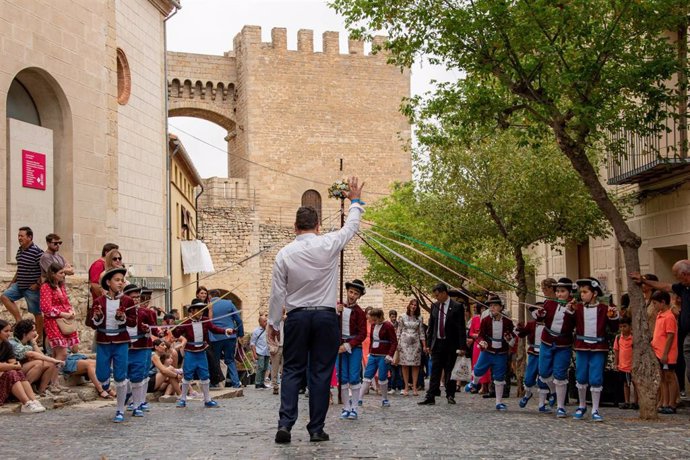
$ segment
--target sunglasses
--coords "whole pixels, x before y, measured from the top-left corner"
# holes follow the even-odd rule
[[[122,259],[122,257],[113,257],[112,260],[114,260],[121,261]]]
[[[58,246],[63,244],[63,242],[61,241],[53,241],[55,242],[51,242],[51,244],[58,245]]]

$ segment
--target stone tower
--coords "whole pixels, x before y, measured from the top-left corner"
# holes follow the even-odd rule
[[[271,42],[261,42],[261,27],[245,26],[234,39],[233,50],[222,56],[207,56],[184,53],[168,53],[169,115],[195,116],[211,121],[227,129],[229,178],[208,178],[199,204],[200,234],[209,247],[219,273],[201,282],[208,287],[221,287],[233,291],[242,302],[251,327],[257,311],[266,307],[270,286],[270,271],[275,253],[290,240],[295,211],[302,203],[320,206],[323,228],[339,227],[339,201],[328,198],[327,189],[335,180],[348,175],[358,175],[366,181],[366,200],[370,203],[387,194],[391,183],[411,179],[411,157],[404,147],[410,136],[410,126],[399,110],[402,100],[410,94],[410,72],[387,64],[385,54],[365,54],[363,42],[349,40],[347,51],[340,49],[338,32],[323,33],[323,52],[314,52],[312,30],[299,30],[297,37],[297,50],[288,50],[286,29],[272,29]],[[355,244],[347,253],[346,278],[363,277],[366,264]],[[400,308],[397,297],[374,287],[363,300],[364,304]],[[238,267],[231,264],[275,244],[272,248]]]

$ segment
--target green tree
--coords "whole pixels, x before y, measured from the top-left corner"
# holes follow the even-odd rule
[[[526,319],[524,303],[527,299],[529,263],[524,250],[537,243],[555,244],[566,241],[583,241],[591,237],[608,236],[609,227],[579,178],[569,166],[558,161],[560,154],[552,143],[537,147],[530,145],[520,146],[513,133],[506,131],[477,141],[467,146],[462,143],[447,142],[443,145],[421,146],[424,161],[418,161],[419,177],[416,190],[411,185],[401,189],[375,211],[373,220],[383,227],[405,227],[423,241],[434,240],[441,248],[453,247],[477,266],[496,270],[504,280],[511,278],[519,303],[518,321],[525,323]],[[376,281],[388,282],[397,279],[393,271],[371,260],[378,276]],[[477,284],[489,282],[491,291],[506,291],[506,285],[471,270],[467,274],[483,278]],[[518,378],[524,376],[525,349],[523,345],[518,354]],[[421,213],[429,213],[427,217],[419,219]],[[468,289],[478,290],[469,282]]]
[[[549,134],[578,175],[610,224],[622,249],[627,271],[639,271],[638,249],[642,240],[630,228],[600,180],[597,169],[601,145],[615,155],[625,155],[625,142],[609,142],[607,134],[624,129],[633,134],[659,133],[666,129],[669,107],[680,106],[681,129],[685,132],[687,31],[688,25],[688,0],[523,0],[512,2],[501,0],[332,0],[333,7],[344,15],[354,34],[366,37],[375,31],[385,30],[391,39],[385,46],[391,53],[391,62],[408,67],[418,55],[432,56],[432,61],[465,72],[464,78],[440,87],[428,101],[413,100],[406,110],[415,122],[432,122],[441,127],[440,134],[466,137],[486,127],[520,127],[526,139],[539,139]],[[629,287],[635,345],[634,369],[640,392],[641,418],[656,419],[655,399],[660,373],[649,344],[650,334],[644,315],[641,289],[632,283]],[[687,138],[681,134],[680,154],[687,153]],[[668,31],[678,32],[678,44],[670,40]],[[670,83],[676,74],[676,85]]]

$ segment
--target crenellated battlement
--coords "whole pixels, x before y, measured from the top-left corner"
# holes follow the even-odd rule
[[[271,42],[262,42],[262,28],[258,26],[244,26],[241,32],[236,35],[233,41],[234,56],[243,49],[253,49],[272,50],[276,52],[297,53],[307,53],[346,56],[350,55],[365,56],[380,59],[386,57],[386,53],[380,52],[376,54],[365,53],[365,44],[362,40],[348,39],[347,49],[341,49],[339,32],[329,31],[323,32],[322,36],[323,50],[319,52],[315,51],[314,44],[314,31],[309,29],[301,29],[297,31],[297,50],[288,50],[288,31],[284,28],[271,28]],[[388,38],[384,36],[376,36],[373,40],[373,46],[383,45]]]

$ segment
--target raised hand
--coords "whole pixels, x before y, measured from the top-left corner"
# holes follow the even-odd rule
[[[360,199],[362,190],[364,186],[364,181],[360,184],[357,176],[353,176],[348,179],[348,184],[349,188],[348,197],[351,200]]]

